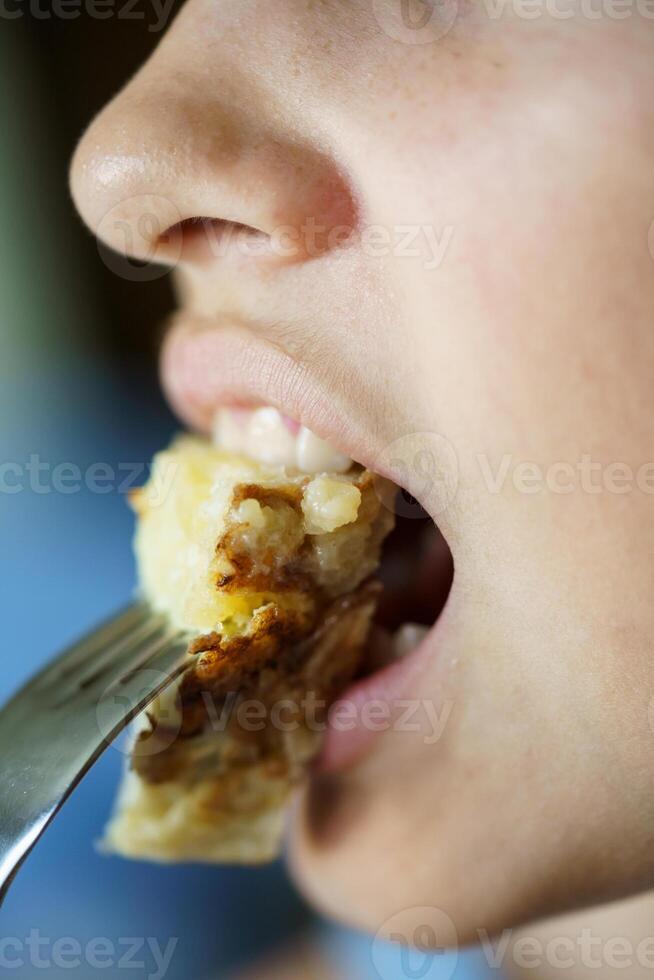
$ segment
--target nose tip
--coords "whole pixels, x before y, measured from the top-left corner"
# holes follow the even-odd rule
[[[146,83],[137,79],[96,118],[78,146],[71,165],[71,192],[80,214],[99,239],[118,252],[139,259],[173,264],[182,257],[194,261],[203,250],[197,248],[197,229],[190,237],[187,230],[199,217],[214,227],[227,224],[274,241],[277,235],[281,257],[308,258],[331,246],[328,234],[337,227],[342,233],[332,241],[341,245],[355,221],[354,198],[347,183],[332,160],[312,146],[277,132],[265,115],[265,103],[250,115],[241,107],[208,100],[200,93],[166,87],[166,81]],[[208,245],[223,247],[224,235],[216,235]],[[311,228],[313,255],[307,249],[306,227]],[[316,228],[321,228],[322,242],[316,246]],[[184,250],[192,238],[195,246]]]
[[[201,202],[194,199],[194,174],[199,176],[204,164],[192,147],[188,133],[193,131],[187,120],[166,116],[163,110],[166,99],[165,91],[156,99],[135,95],[128,89],[107,106],[90,125],[75,151],[70,170],[71,194],[81,217],[99,240],[120,254],[142,260],[173,261],[176,236],[169,233],[201,206]],[[178,109],[175,116],[184,116]]]
[[[167,231],[182,220],[176,201],[156,174],[156,162],[140,139],[127,143],[128,135],[124,127],[120,130],[107,119],[100,117],[89,129],[75,152],[71,167],[71,191],[77,209],[88,226],[98,239],[116,252],[139,260],[168,262],[172,260]]]

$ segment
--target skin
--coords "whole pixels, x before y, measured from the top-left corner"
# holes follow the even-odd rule
[[[528,927],[513,936],[505,951],[504,964],[507,980],[526,980],[527,976],[539,980],[554,980],[563,974],[584,980],[594,977],[600,980],[614,980],[619,977],[629,980],[640,980],[650,974],[654,960],[654,935],[652,925],[652,914],[654,910],[654,895],[649,894],[603,907],[549,920],[536,928]]]
[[[456,573],[447,606],[404,683],[402,695],[452,707],[438,742],[427,745],[423,732],[385,731],[356,763],[315,777],[298,807],[291,839],[291,865],[305,892],[326,912],[377,933],[402,909],[408,938],[424,920],[423,905],[444,911],[461,943],[527,920],[654,887],[654,741],[649,700],[654,696],[652,471],[647,493],[634,483],[638,468],[652,460],[654,267],[647,234],[654,215],[654,22],[639,15],[591,18],[572,2],[569,17],[524,18],[516,7],[495,18],[478,2],[439,7],[429,43],[415,44],[398,28],[396,0],[239,0],[189,0],[147,64],[90,126],[72,162],[72,194],[84,219],[111,247],[175,264],[182,313],[164,348],[162,374],[172,403],[190,424],[204,427],[218,403],[269,402],[362,462],[399,479],[434,516],[452,551]],[[215,255],[197,234],[165,233],[178,221],[200,216],[241,223],[253,255],[229,244]],[[397,226],[427,227],[449,242],[435,268],[426,235],[418,234],[418,255],[400,254]],[[354,230],[350,240],[307,242],[306,221]],[[397,247],[372,249],[361,238],[370,227],[386,229]],[[537,463],[551,480],[526,490],[520,463]],[[613,463],[629,464],[635,476],[626,492],[617,492]],[[295,251],[274,246],[282,226],[299,233]],[[576,467],[570,492],[558,492],[567,472],[548,468],[562,462]],[[509,473],[499,488],[489,485],[507,456]]]

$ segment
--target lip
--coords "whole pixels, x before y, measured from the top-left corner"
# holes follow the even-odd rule
[[[439,629],[437,621],[418,645],[399,660],[350,685],[342,694],[329,713],[326,733],[321,752],[314,764],[313,771],[317,774],[336,772],[354,764],[367,754],[380,737],[387,731],[392,730],[393,720],[399,710],[404,707],[399,703],[410,686],[414,686],[421,676],[437,655]],[[367,706],[378,705],[387,711],[381,726],[377,723],[374,728],[366,719]],[[351,722],[346,725],[338,720],[341,704],[346,707]]]
[[[176,411],[194,428],[208,430],[217,407],[252,407],[272,405],[297,422],[304,424],[309,416],[314,423],[326,415],[326,401],[318,398],[316,406],[311,411],[298,393],[302,368],[291,356],[269,340],[261,337],[253,327],[240,322],[235,318],[211,319],[181,312],[172,319],[162,350],[161,369],[164,388]]]
[[[162,349],[161,364],[162,384],[174,409],[192,428],[209,432],[214,413],[218,407],[253,407],[271,405],[295,422],[305,426],[360,464],[393,481],[397,476],[386,467],[380,456],[383,446],[371,443],[370,437],[339,409],[331,392],[324,390],[309,368],[262,334],[266,328],[232,318],[210,318],[182,312],[173,317]],[[427,510],[428,501],[419,500]]]

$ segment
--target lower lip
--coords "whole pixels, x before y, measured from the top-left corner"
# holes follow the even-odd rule
[[[374,746],[381,735],[392,728],[392,721],[401,706],[397,703],[434,657],[436,626],[434,626],[416,648],[405,655],[399,660],[350,686],[332,706],[329,713],[327,729],[322,749],[314,765],[314,771],[321,773],[338,771],[360,761]]]

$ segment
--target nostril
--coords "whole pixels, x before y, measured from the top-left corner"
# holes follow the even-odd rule
[[[157,243],[163,253],[193,262],[210,262],[232,255],[248,258],[273,254],[272,237],[260,229],[235,221],[204,216],[194,216],[180,221],[170,226],[160,235]]]

